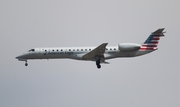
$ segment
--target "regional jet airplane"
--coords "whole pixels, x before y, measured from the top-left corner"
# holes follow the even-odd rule
[[[152,33],[150,35],[143,44],[129,43],[121,43],[116,46],[107,46],[108,43],[103,43],[100,45],[96,47],[61,47],[43,48],[38,48],[30,49],[29,51],[22,55],[15,57],[20,61],[25,61],[25,66],[28,66],[27,60],[34,59],[57,59],[66,58],[80,60],[92,61],[96,62],[97,68],[101,68],[101,63],[109,63],[104,60],[106,60],[114,58],[125,57],[134,57],[143,55],[154,51],[158,49],[157,46],[160,39],[160,37],[164,36],[164,33],[166,32],[163,32],[164,28],[160,28]]]

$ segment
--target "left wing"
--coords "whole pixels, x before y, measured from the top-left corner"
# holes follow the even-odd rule
[[[81,57],[84,59],[89,59],[99,57],[104,57],[104,53],[107,45],[109,43],[104,43],[102,44],[96,48],[92,50],[92,51],[88,53]]]

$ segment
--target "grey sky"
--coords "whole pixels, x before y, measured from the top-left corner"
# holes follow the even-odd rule
[[[172,107],[180,107],[180,78],[179,64],[180,66],[179,47],[180,9],[178,0],[142,0],[130,1],[108,0],[52,0],[48,1],[40,0],[0,0],[0,46],[1,52],[0,59],[0,107],[87,107]],[[16,61],[15,57],[32,48],[37,47],[47,47],[82,46],[97,46],[107,41],[110,45],[116,45],[119,43],[126,42],[143,43],[150,33],[161,27],[165,27],[167,32],[160,42],[158,50],[147,55],[134,58],[123,58],[108,60],[112,64],[106,65],[102,65],[102,69],[98,70],[93,62],[88,62],[65,59],[59,60],[43,60],[29,61],[29,66],[25,67],[23,62]]]

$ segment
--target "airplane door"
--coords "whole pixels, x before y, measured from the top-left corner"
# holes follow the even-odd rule
[[[38,57],[42,58],[43,57],[47,55],[47,52],[48,50],[40,48],[38,50]]]
[[[42,49],[41,51],[41,55],[44,56],[46,56],[50,50],[48,49]]]
[[[38,54],[37,57],[41,58],[44,50],[40,48],[37,50]]]

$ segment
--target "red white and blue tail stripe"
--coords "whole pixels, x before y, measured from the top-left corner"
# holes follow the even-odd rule
[[[164,36],[164,34],[163,33],[165,32],[163,32],[164,28],[161,28],[152,33],[151,34],[144,43],[144,45],[143,43],[139,50],[156,50],[157,48],[158,42],[159,44],[160,37]]]

